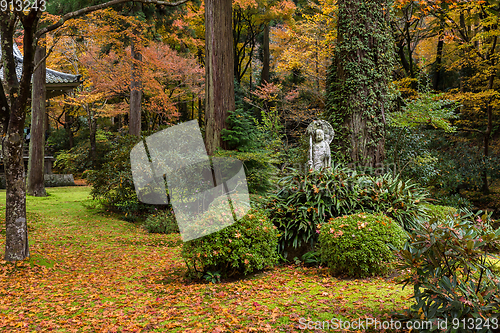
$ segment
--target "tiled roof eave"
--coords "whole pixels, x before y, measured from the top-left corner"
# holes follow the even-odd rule
[[[77,75],[65,73],[54,70],[47,68],[46,71],[46,84],[48,89],[50,85],[60,85],[67,86],[68,88],[77,86],[82,83],[81,75]],[[19,49],[14,42],[14,56],[16,63],[16,74],[19,80],[22,74],[22,68],[23,58],[21,53]],[[3,80],[3,70],[0,70],[0,79]],[[1,48],[0,50],[0,58],[1,56]]]

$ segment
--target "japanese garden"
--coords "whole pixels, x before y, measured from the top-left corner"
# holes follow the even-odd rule
[[[71,0],[1,0],[0,13],[0,332],[498,332],[500,328],[500,44],[500,2],[492,0]]]

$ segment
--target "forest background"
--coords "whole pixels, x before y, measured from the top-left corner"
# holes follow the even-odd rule
[[[0,12],[3,79],[0,88],[0,125],[6,184],[5,257],[2,276],[29,274],[39,269],[20,271],[53,251],[67,251],[55,238],[69,238],[75,252],[92,247],[86,242],[106,237],[110,220],[133,231],[127,234],[120,228],[108,241],[121,250],[126,243],[137,252],[137,234],[154,247],[166,240],[176,251],[168,251],[170,272],[161,272],[163,264],[152,263],[168,290],[172,278],[185,287],[202,278],[211,283],[273,267],[279,261],[294,262],[297,267],[317,266],[322,275],[325,263],[331,275],[364,277],[376,274],[400,274],[363,245],[383,253],[391,263],[393,252],[378,243],[373,227],[388,230],[403,267],[409,275],[398,277],[414,285],[416,302],[406,319],[475,317],[489,315],[498,307],[498,280],[492,254],[480,248],[497,249],[500,231],[493,217],[498,217],[499,142],[498,137],[498,1],[339,1],[219,0],[166,2],[155,0],[121,1],[36,1],[30,11],[14,8]],[[130,151],[137,143],[153,133],[190,119],[199,122],[209,155],[237,157],[244,163],[254,212],[211,237],[179,245],[178,229],[170,205],[146,205],[137,199],[131,172]],[[328,119],[335,131],[332,168],[309,172],[306,165],[309,140],[304,134],[312,119]],[[43,151],[55,155],[55,172],[72,174],[91,186],[81,189],[70,188],[44,191]],[[83,83],[73,91],[56,97],[47,93],[43,80],[46,67],[79,75]],[[0,290],[26,308],[3,305],[4,309],[30,309],[31,302],[17,297],[11,286]],[[13,38],[24,55],[21,77],[16,74]],[[30,132],[28,173],[23,173],[23,146],[28,149],[28,128]],[[74,272],[65,268],[58,274],[45,274],[72,283],[66,277]],[[39,216],[27,210],[26,193],[30,204],[41,212]],[[67,225],[63,221],[67,210],[76,218]],[[30,257],[28,231],[35,241]],[[72,262],[59,253],[53,257],[65,262]],[[51,218],[41,217],[44,204]],[[80,266],[83,276],[91,271],[84,265]],[[95,200],[82,201],[89,191]],[[460,304],[449,310],[440,304]],[[18,325],[13,314],[8,325]],[[374,236],[368,242],[357,236]],[[359,247],[357,258],[349,251]],[[99,262],[116,263],[98,256]],[[144,281],[154,281],[143,271]],[[165,326],[186,324],[161,322]],[[449,303],[449,290],[456,292]],[[106,224],[95,216],[106,216]],[[149,259],[151,250],[142,248]],[[23,282],[20,288],[32,288]],[[36,320],[46,320],[43,313]]]
[[[499,203],[492,186],[499,175],[498,142],[498,4],[493,1],[398,1],[391,4],[390,27],[394,44],[394,68],[390,77],[390,93],[395,102],[384,125],[385,166],[428,187],[445,204],[465,204],[496,210]],[[86,170],[100,169],[106,161],[105,154],[119,135],[130,131],[130,110],[140,108],[140,130],[150,133],[179,122],[196,119],[204,131],[206,122],[204,84],[205,45],[204,2],[191,1],[181,6],[157,9],[155,5],[132,3],[101,11],[70,21],[62,28],[47,36],[47,67],[82,75],[83,85],[71,94],[52,99],[47,110],[48,137],[47,146],[57,155],[56,168],[60,172],[86,176]],[[301,136],[312,119],[331,117],[332,108],[329,104],[328,75],[332,68],[338,28],[336,1],[242,1],[232,1],[232,46],[234,61],[235,109],[226,122],[224,146],[249,164],[267,154],[266,161],[282,169],[305,162],[306,145]],[[45,20],[56,21],[58,15],[95,3],[65,1],[49,3]],[[134,93],[141,91],[140,103],[135,102]],[[254,171],[259,179],[271,176]],[[138,90],[130,78],[137,78]],[[259,141],[254,135],[264,135]]]

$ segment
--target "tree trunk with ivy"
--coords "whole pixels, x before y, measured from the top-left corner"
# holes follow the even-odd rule
[[[368,1],[358,0],[338,0],[338,38],[333,61],[329,71],[328,84],[328,106],[325,117],[332,125],[335,131],[332,152],[337,161],[346,162],[369,167],[382,167],[385,155],[385,116],[393,106],[393,99],[390,93],[389,88],[394,61],[394,44],[390,27],[390,3],[385,0]]]

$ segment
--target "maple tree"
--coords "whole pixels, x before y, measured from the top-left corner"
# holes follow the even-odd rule
[[[291,127],[298,129],[289,131],[292,136],[299,136],[311,119],[316,117],[325,110],[326,81],[328,68],[330,64],[337,35],[336,28],[337,10],[336,1],[328,0],[320,0],[318,4],[310,3],[308,7],[304,7],[297,10],[299,15],[271,28],[271,36],[272,42],[270,46],[273,57],[272,68],[283,90],[282,94],[287,105],[286,110],[283,115],[284,119],[299,125]]]
[[[451,91],[452,98],[462,102],[465,107],[461,112],[464,119],[456,122],[462,131],[475,132],[480,134],[483,138],[483,154],[487,159],[490,154],[490,143],[495,113],[498,113],[499,96],[497,91],[498,85],[497,74],[499,69],[498,56],[498,35],[500,31],[499,27],[498,6],[495,2],[485,1],[467,3],[461,2],[451,3],[448,8],[434,4],[430,4],[433,11],[442,18],[442,22],[453,35],[453,40],[457,45],[458,56],[451,66],[459,69],[460,77],[460,88]],[[483,170],[483,181],[482,192],[489,193],[488,171]],[[470,121],[475,118],[482,118],[477,125]],[[475,127],[483,127],[479,130]],[[477,25],[476,29],[471,28]]]
[[[192,57],[181,55],[162,42],[152,42],[142,39],[136,48],[140,52],[142,59],[137,66],[141,75],[140,79],[144,96],[143,103],[146,111],[163,115],[165,120],[171,122],[178,117],[176,105],[179,100],[192,98],[193,94],[197,96],[202,93],[203,83],[202,69]],[[107,54],[101,52],[103,46],[110,42],[109,38],[99,42],[90,40],[86,43],[85,50],[80,59],[80,64],[85,68],[85,72],[96,92],[101,93],[109,99],[117,99],[123,102],[116,105],[115,113],[126,112],[132,91],[128,84],[134,71],[131,63],[135,62],[132,53],[132,47],[124,48],[122,43],[117,43]]]
[[[235,79],[240,83],[247,73],[252,63],[254,57],[254,53],[258,43],[258,36],[263,35],[262,45],[263,55],[263,71],[265,78],[261,79],[261,83],[269,81],[269,31],[271,22],[281,20],[289,20],[295,11],[295,5],[292,1],[286,0],[233,0],[233,27],[234,66]],[[251,72],[248,79],[251,83]]]
[[[125,47],[122,36],[128,34],[135,37],[134,26],[136,19],[120,15],[112,10],[96,12],[84,18],[76,19],[65,27],[67,36],[58,38],[62,47],[55,48],[54,57],[59,63],[64,54],[70,54],[68,61],[78,67],[78,72],[83,75],[84,82],[82,87],[76,91],[75,96],[67,99],[66,103],[73,107],[81,107],[89,121],[91,148],[90,154],[95,160],[95,145],[96,121],[101,117],[114,117],[128,112],[132,93],[129,83],[134,70],[132,64],[135,60],[132,56],[132,47]],[[180,55],[162,42],[150,42],[143,38],[136,48],[141,53],[142,61],[136,66],[139,71],[143,95],[142,104],[145,112],[153,123],[150,129],[154,129],[156,125],[172,123],[179,118],[178,106],[179,101],[198,96],[203,92],[203,71],[193,58]],[[116,27],[122,26],[125,20],[132,28],[125,31]],[[101,51],[111,44],[111,49],[107,53]]]
[[[320,0],[319,4],[311,6],[314,12],[310,13],[306,13],[304,9],[301,10],[301,18],[290,20],[271,29],[271,34],[273,41],[271,49],[275,57],[273,62],[276,73],[281,80],[294,72],[298,73],[306,81],[303,85],[304,89],[311,90],[316,97],[323,99],[325,88],[327,69],[333,55],[334,43],[337,35],[335,22],[336,18],[336,1],[328,0]]]

